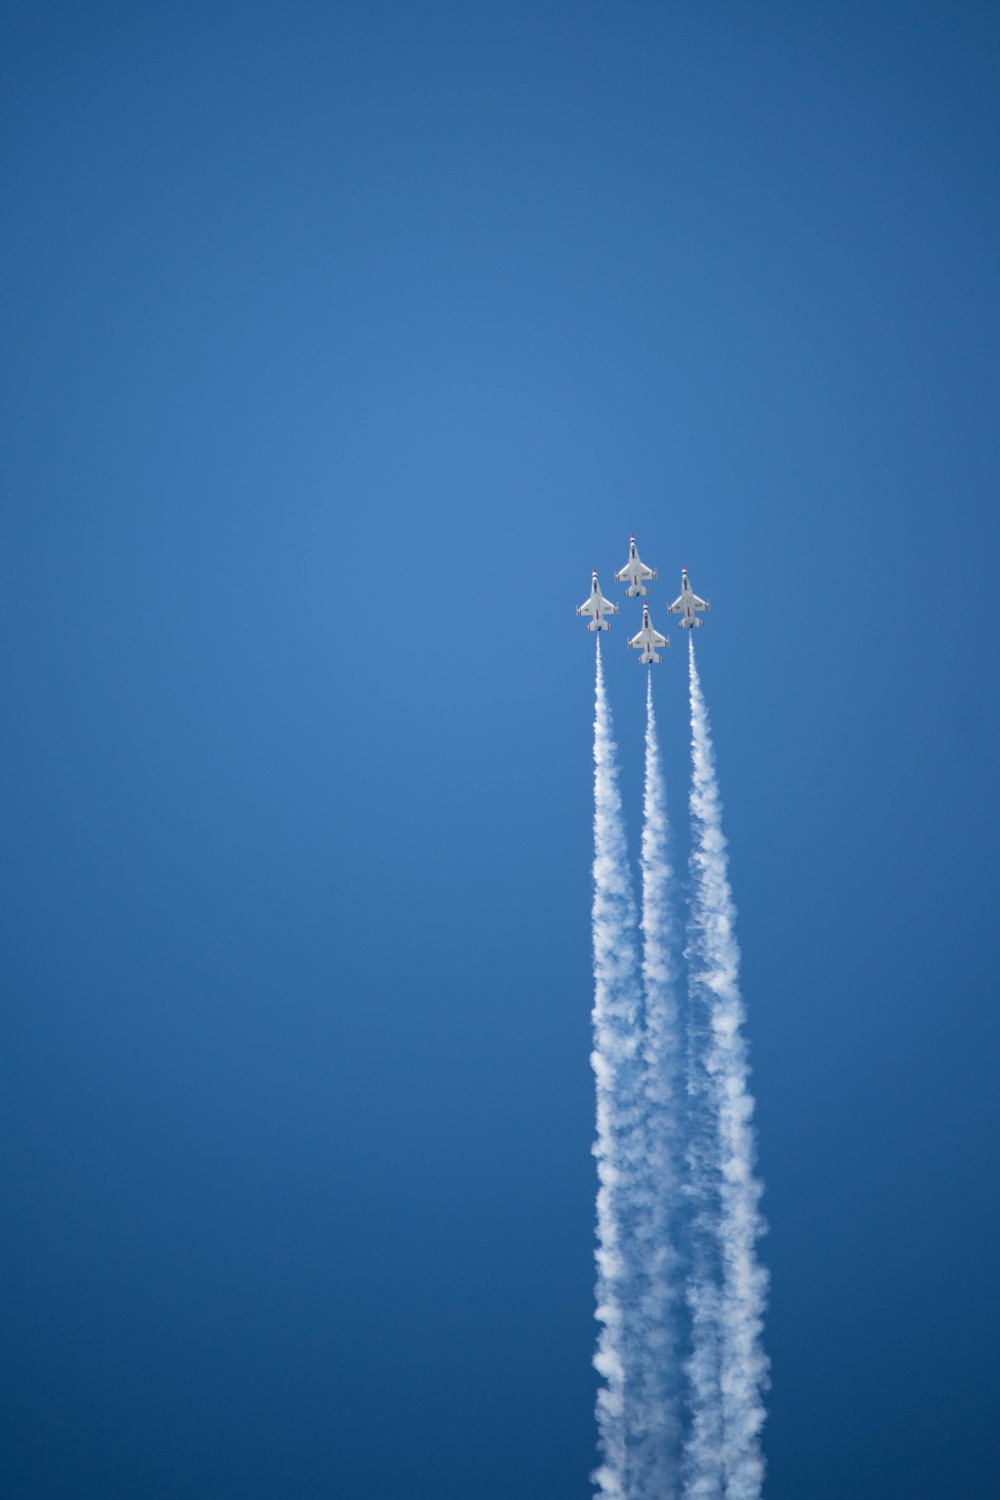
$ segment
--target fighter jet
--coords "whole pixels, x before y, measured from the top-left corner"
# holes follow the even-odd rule
[[[657,632],[651,625],[648,605],[644,604],[642,627],[635,637],[628,641],[629,649],[642,649],[642,654],[638,659],[641,664],[659,663],[663,660],[655,648],[662,647],[669,647],[669,640]]]
[[[594,617],[587,626],[588,631],[611,630],[611,625],[603,616],[608,615],[617,615],[619,611],[618,606],[606,600],[601,593],[596,570],[593,570],[591,593],[587,601],[577,609],[577,616],[590,615]]]
[[[682,614],[682,619],[678,622],[680,628],[688,629],[703,626],[704,622],[695,617],[696,612],[700,613],[710,609],[709,602],[701,599],[693,593],[690,586],[686,567],[682,572],[681,593],[677,600],[668,607],[668,613]]]
[[[626,591],[627,597],[646,596],[650,591],[642,585],[644,580],[656,579],[656,571],[644,565],[638,555],[634,534],[630,539],[629,558],[625,568],[615,574],[615,582],[628,582],[629,586]]]

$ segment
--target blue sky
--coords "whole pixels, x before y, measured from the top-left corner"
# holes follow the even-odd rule
[[[594,1455],[592,1081],[589,1070],[592,644],[574,613],[596,565],[607,593],[633,530],[659,575],[654,624],[684,565],[714,608],[697,647],[717,745],[745,965],[772,1280],[767,1500],[978,1498],[998,1487],[997,930],[998,21],[993,7],[971,4],[5,5],[2,9],[2,399],[0,553],[3,956],[0,1487],[13,1500],[320,1500],[543,1500],[585,1496]],[[624,615],[605,654],[636,850],[644,673],[624,649]],[[674,646],[654,681],[676,822],[687,790],[683,654]]]

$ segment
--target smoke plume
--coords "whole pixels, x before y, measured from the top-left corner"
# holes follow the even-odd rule
[[[759,1211],[761,1187],[754,1173],[753,1101],[748,1088],[749,1064],[742,1028],[745,1013],[739,987],[739,955],[709,720],[695,661],[693,635],[688,639],[693,769],[690,805],[692,828],[690,915],[687,948],[689,1010],[687,1087],[689,1112],[687,1153],[691,1254],[687,1291],[692,1343],[687,1365],[691,1422],[685,1446],[685,1500],[759,1500],[763,1476],[760,1434],[765,1415],[762,1399],[768,1367],[761,1343],[767,1281],[756,1255],[756,1242],[764,1227]]]
[[[640,1273],[636,1261],[636,1182],[643,1161],[640,990],[635,930],[636,916],[628,863],[611,714],[606,698],[599,635],[597,640],[594,745],[595,777],[593,940],[595,981],[592,1064],[596,1079],[597,1127],[594,1149],[598,1170],[597,1219],[597,1320],[601,1324],[594,1364],[603,1380],[596,1403],[602,1463],[593,1476],[602,1500],[635,1500],[633,1473],[641,1440],[634,1421],[637,1304]]]
[[[677,1238],[682,1176],[681,1135],[684,1103],[679,1021],[676,992],[673,873],[669,853],[670,834],[665,789],[649,673],[647,677],[645,751],[644,818],[641,850],[644,1023],[642,1042],[644,1101],[644,1178],[640,1221],[641,1319],[637,1329],[641,1479],[642,1500],[672,1500],[677,1493],[677,1453],[680,1435],[678,1362],[681,1280]]]

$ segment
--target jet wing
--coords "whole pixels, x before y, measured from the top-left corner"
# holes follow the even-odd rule
[[[645,646],[645,630],[641,629],[635,637],[629,639],[628,644],[629,649],[638,649]]]
[[[709,610],[710,606],[709,603],[692,594],[690,602],[694,609],[701,611]]]
[[[619,614],[618,606],[607,600],[602,595],[595,597],[591,596],[586,602],[577,609],[577,615],[582,616],[595,614],[598,609],[604,614]]]
[[[634,562],[630,561],[627,566],[615,574],[615,582],[631,582],[634,577],[640,580],[652,580],[656,578],[656,572],[637,559]]]
[[[685,607],[684,596],[682,595],[673,603],[668,606],[668,613],[682,613]]]
[[[658,633],[655,629],[650,629],[651,641],[654,647],[669,647],[670,643],[668,639]]]

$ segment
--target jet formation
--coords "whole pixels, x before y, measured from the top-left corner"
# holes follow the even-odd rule
[[[639,556],[634,534],[630,539],[628,560],[624,568],[615,574],[615,582],[627,584],[625,592],[628,598],[649,596],[648,582],[657,580],[656,571],[644,564]],[[680,596],[666,608],[668,613],[681,616],[677,623],[681,629],[700,628],[705,623],[696,616],[710,610],[710,603],[696,595],[691,588],[686,567],[682,568]],[[597,570],[593,570],[590,596],[577,610],[577,616],[588,617],[587,630],[593,632],[611,630],[612,624],[608,617],[619,614],[618,606],[605,598],[600,590]],[[649,603],[643,602],[642,628],[627,642],[629,649],[640,651],[639,664],[649,665],[663,661],[659,651],[669,646],[669,640],[655,629],[651,623]]]

